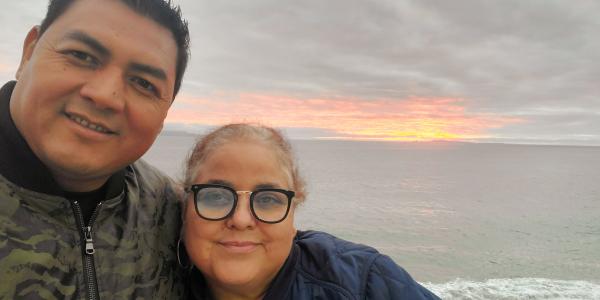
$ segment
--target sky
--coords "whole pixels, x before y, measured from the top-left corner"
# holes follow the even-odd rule
[[[177,0],[190,27],[192,56],[179,93],[167,117],[165,129],[196,133],[209,127],[232,122],[256,122],[283,128],[293,138],[311,138],[408,141],[440,140],[486,142],[580,145],[600,145],[600,1],[592,0],[437,0],[268,0],[234,1]],[[11,80],[19,63],[23,39],[30,28],[42,20],[47,0],[25,0],[4,2],[0,15],[0,82]]]

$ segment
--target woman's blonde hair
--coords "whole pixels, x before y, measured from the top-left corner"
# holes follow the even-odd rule
[[[286,139],[281,132],[273,128],[257,124],[243,123],[235,123],[222,126],[211,131],[198,140],[189,155],[186,164],[186,169],[184,177],[184,186],[189,187],[197,177],[198,173],[206,159],[215,149],[229,142],[236,141],[255,141],[265,144],[275,152],[284,172],[288,175],[288,179],[292,185],[291,189],[295,190],[294,204],[302,203],[305,199],[306,194],[304,181],[301,177],[298,168],[290,143]]]

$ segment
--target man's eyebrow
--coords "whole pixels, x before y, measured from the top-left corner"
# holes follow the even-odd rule
[[[94,50],[100,55],[104,57],[110,57],[111,53],[109,49],[102,45],[103,44],[91,36],[79,30],[75,30],[68,33],[66,36],[67,39],[72,39],[83,43]],[[162,80],[166,80],[167,76],[165,71],[159,68],[154,67],[144,64],[133,62],[129,64],[129,69],[133,71],[139,72],[146,73],[158,79]]]
[[[133,62],[129,64],[129,70],[137,72],[146,73],[158,79],[162,80],[166,80],[167,76],[165,71],[159,68],[154,67],[144,64]]]
[[[76,40],[85,44],[91,48],[95,51],[100,55],[104,57],[108,57],[111,56],[111,52],[97,40],[91,36],[81,31],[76,30],[68,33],[65,38],[70,39]]]

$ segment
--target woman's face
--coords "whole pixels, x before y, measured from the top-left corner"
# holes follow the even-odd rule
[[[293,204],[286,219],[279,223],[269,224],[257,220],[250,211],[249,195],[240,193],[234,214],[225,220],[211,221],[200,218],[196,213],[191,195],[187,198],[188,203],[185,215],[185,225],[184,237],[186,248],[191,260],[202,272],[210,284],[226,288],[246,289],[263,288],[272,280],[285,261],[289,253],[296,230],[293,223],[294,209]],[[276,153],[262,143],[249,141],[232,141],[214,149],[201,166],[195,183],[214,183],[226,185],[238,191],[253,191],[259,187],[270,186],[277,188],[291,190],[291,183],[278,161]]]

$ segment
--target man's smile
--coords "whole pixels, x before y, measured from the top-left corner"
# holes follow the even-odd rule
[[[95,123],[91,121],[80,115],[68,113],[65,113],[66,116],[73,121],[84,127],[100,133],[107,134],[115,134],[117,133],[107,128],[107,126],[97,123]]]

